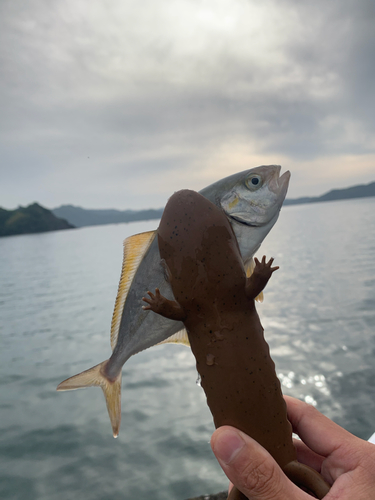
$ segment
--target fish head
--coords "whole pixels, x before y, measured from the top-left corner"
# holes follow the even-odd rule
[[[238,241],[242,256],[245,262],[251,258],[257,250],[265,237],[276,222],[288,188],[290,176],[289,170],[280,176],[281,167],[277,165],[269,165],[254,168],[235,174],[213,184],[200,192],[205,196],[223,209],[230,221]]]
[[[286,195],[290,176],[289,170],[280,177],[281,166],[271,165],[269,166],[262,166],[252,169],[223,196],[220,201],[221,206],[229,217],[234,220],[245,225],[259,227],[268,224],[279,212]]]

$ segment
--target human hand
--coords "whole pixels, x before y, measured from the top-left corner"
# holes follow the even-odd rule
[[[296,447],[298,460],[320,472],[326,481],[332,485],[330,492],[325,496],[323,500],[375,500],[375,446],[354,436],[317,411],[314,407],[290,397],[285,397],[289,419],[295,432],[301,439],[294,442]],[[232,427],[224,426],[215,431],[211,440],[211,446],[221,466],[231,482],[251,500],[311,500],[311,496],[300,489],[288,479],[268,452],[252,438]]]

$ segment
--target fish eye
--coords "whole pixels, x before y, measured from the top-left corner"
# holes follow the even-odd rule
[[[246,183],[247,187],[251,190],[255,190],[262,186],[262,181],[261,176],[255,174],[246,179]]]

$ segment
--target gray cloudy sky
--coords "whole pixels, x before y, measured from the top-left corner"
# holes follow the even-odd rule
[[[375,181],[375,0],[126,0],[0,0],[0,206],[11,208],[37,201],[50,209],[68,202],[89,208],[145,208],[163,206],[172,191],[185,187],[198,190],[226,175],[262,164],[280,164],[293,172],[288,197],[322,194],[330,189]]]

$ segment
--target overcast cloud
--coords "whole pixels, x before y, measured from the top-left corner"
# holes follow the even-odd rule
[[[89,0],[28,0],[0,0],[0,206],[11,208],[37,201],[50,209],[68,202],[90,208],[145,208],[163,206],[172,191],[186,187],[198,190],[224,176],[262,164],[280,164],[293,173],[288,197],[322,194],[330,189],[375,181],[375,2],[371,0],[206,0]]]

